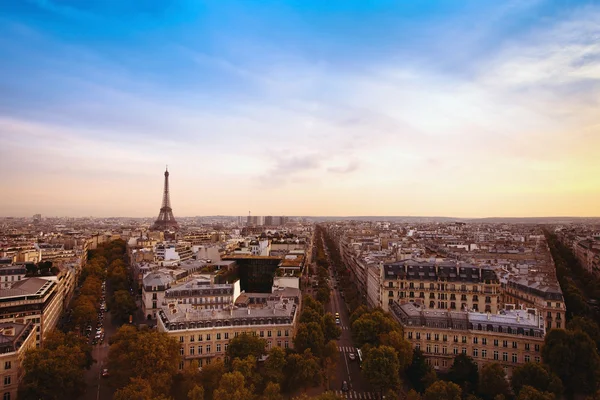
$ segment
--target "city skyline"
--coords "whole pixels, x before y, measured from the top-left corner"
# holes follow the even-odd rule
[[[5,56],[0,66],[0,165],[6,190],[0,200],[1,216],[91,216],[156,217],[160,208],[165,164],[169,164],[171,201],[175,218],[198,215],[269,215],[343,216],[380,215],[444,216],[461,218],[504,217],[600,216],[600,164],[597,153],[600,141],[600,6],[594,1],[548,1],[466,2],[433,1],[422,4],[382,1],[366,4],[362,1],[246,2],[222,1],[218,5],[193,2],[129,4],[113,1],[83,7],[78,1],[38,1],[0,4],[0,50]]]

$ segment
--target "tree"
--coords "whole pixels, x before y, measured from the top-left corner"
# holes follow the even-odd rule
[[[516,398],[518,400],[554,400],[556,396],[552,393],[540,391],[530,386],[523,386]]]
[[[364,375],[371,385],[383,391],[398,388],[400,384],[399,375],[400,366],[395,349],[389,346],[380,346],[370,349],[367,353],[363,365],[363,371]]]
[[[560,379],[548,369],[549,368],[538,363],[527,363],[513,369],[511,381],[511,386],[515,394],[518,394],[524,386],[529,386],[542,392],[551,392],[560,395],[563,391],[562,383]]]
[[[487,364],[482,367],[480,379],[480,393],[484,399],[492,400],[498,395],[502,395],[506,397],[510,395],[510,390],[509,385],[506,379],[504,369],[500,364],[493,363],[491,364]]]
[[[265,351],[266,341],[256,336],[245,333],[241,333],[237,338],[230,339],[227,354],[230,360],[234,360],[236,358],[244,359],[250,355],[251,355],[258,359],[263,355]]]
[[[242,374],[236,371],[235,372],[227,373],[222,376],[219,386],[214,392],[213,396],[213,400],[225,400],[250,399],[254,398],[252,391],[246,387],[244,378]]]
[[[269,350],[268,356],[264,363],[264,371],[263,373],[266,380],[281,385],[285,377],[284,373],[285,365],[286,365],[285,352],[284,350],[277,346]]]
[[[330,389],[329,385],[331,381],[335,379],[336,369],[337,364],[339,357],[338,347],[336,342],[334,340],[330,340],[325,347],[323,351],[323,357],[322,361],[323,367],[324,385],[325,383],[327,389]]]
[[[289,354],[286,360],[286,382],[290,391],[293,391],[299,388],[303,388],[306,389],[311,386],[318,386],[321,382],[321,372],[318,359],[312,355],[310,349],[306,349],[302,354],[297,354],[293,353]]]
[[[75,324],[80,326],[81,330],[85,329],[85,326],[92,323],[97,317],[97,311],[94,300],[91,296],[83,296],[79,296],[75,301],[74,300],[72,317]]]
[[[573,331],[579,331],[587,333],[590,338],[596,343],[596,347],[600,349],[600,329],[597,323],[593,320],[589,318],[585,317],[575,316],[567,325],[567,329]]]
[[[200,380],[205,391],[205,396],[207,399],[211,399],[213,393],[219,386],[221,379],[221,377],[225,374],[226,370],[224,363],[220,360],[204,366],[201,371],[200,376]]]
[[[407,393],[406,398],[406,400],[422,400],[422,398],[420,394],[416,391],[413,389],[412,389]]]
[[[561,379],[568,394],[592,394],[597,390],[599,377],[597,371],[600,371],[600,359],[597,352],[596,346],[592,339],[585,333],[580,331],[568,331],[560,329],[553,329],[546,335],[542,352],[542,356],[544,363],[548,365],[551,371],[555,373]]]
[[[317,312],[314,308],[306,307],[305,308],[300,317],[299,323],[308,323],[313,322],[317,323],[321,325],[322,324],[323,316]]]
[[[198,361],[194,360],[190,364],[185,367],[181,373],[180,381],[181,381],[179,385],[177,385],[180,390],[180,396],[188,394],[198,383],[200,380],[200,376],[199,365]]]
[[[111,303],[110,307],[112,315],[115,319],[121,323],[126,322],[129,318],[130,315],[134,314],[137,308],[135,301],[127,290],[119,290],[114,293]]]
[[[324,342],[328,342],[332,340],[337,340],[341,335],[341,328],[336,324],[334,316],[330,313],[326,313],[322,318],[322,323],[324,338]]]
[[[329,288],[325,287],[320,287],[317,292],[317,293],[316,297],[319,302],[325,304],[329,303],[330,299],[330,292]]]
[[[412,362],[413,353],[413,349],[411,343],[406,340],[401,330],[395,330],[388,333],[380,335],[380,341],[383,345],[387,345],[393,347],[396,351],[400,365],[400,370],[404,372]]]
[[[432,368],[426,361],[425,357],[420,349],[415,348],[413,352],[412,362],[406,371],[406,375],[411,384],[417,392],[423,393],[428,385],[426,385],[426,379],[431,373],[435,374]]]
[[[84,370],[87,363],[86,354],[77,346],[72,346],[61,344],[52,349],[44,348],[32,349],[27,352],[22,365],[25,372],[18,394],[19,399],[36,400],[41,398],[50,400],[68,398],[78,398],[85,390]]]
[[[478,367],[471,357],[470,357],[462,353],[455,357],[449,372],[449,380],[461,386],[463,393],[469,393],[477,390],[479,378],[479,374]]]
[[[151,384],[146,380],[141,378],[132,378],[128,385],[116,391],[114,397],[115,400],[153,400],[152,392]]]
[[[280,385],[276,383],[272,382],[269,382],[265,388],[262,395],[261,400],[283,400],[280,389]]]
[[[389,315],[384,313],[381,309],[376,309],[371,312],[364,313],[352,323],[352,333],[355,340],[359,347],[367,343],[369,343],[375,346],[380,345],[380,336],[383,334],[387,334],[395,330],[401,329],[399,325]]]
[[[303,305],[304,309],[311,308],[315,311],[320,315],[324,315],[324,308],[323,304],[314,299],[312,296],[304,296],[303,301]]]
[[[250,354],[248,357],[242,360],[242,359],[237,358],[233,360],[232,367],[233,372],[237,371],[241,373],[248,385],[250,385],[249,389],[254,392],[254,387],[260,386],[262,378],[256,371],[257,365],[257,361],[255,357]]]
[[[424,400],[461,400],[462,389],[459,386],[452,382],[445,381],[439,380],[434,383],[426,389],[424,396]]]
[[[204,389],[202,386],[194,385],[194,387],[188,392],[187,396],[188,400],[204,400]]]
[[[294,348],[301,353],[308,349],[310,349],[313,354],[317,356],[321,355],[324,344],[324,336],[320,325],[314,322],[306,324],[299,324],[298,330],[294,339]]]
[[[111,372],[112,380],[116,383],[117,387],[126,385],[132,378],[137,377],[145,379],[151,384],[154,395],[169,394],[173,377],[177,371],[180,358],[179,353],[180,345],[166,334],[147,329],[139,330],[129,325],[123,325],[111,339],[108,360],[108,365]]]

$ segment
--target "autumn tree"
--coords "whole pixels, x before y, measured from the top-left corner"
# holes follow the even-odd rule
[[[155,395],[166,394],[170,391],[172,379],[177,372],[179,360],[179,343],[165,334],[149,329],[138,330],[130,325],[123,325],[111,339],[111,345],[109,350],[108,363],[112,378],[118,387],[125,386],[131,379],[136,377],[146,379],[152,385],[152,390]]]
[[[423,353],[420,349],[415,348],[413,351],[412,361],[406,371],[406,375],[412,386],[417,392],[423,393],[427,387],[432,374],[435,375],[435,373],[430,365],[426,361],[426,359]]]
[[[380,340],[381,344],[389,346],[395,349],[397,354],[400,366],[400,371],[405,371],[412,362],[413,354],[413,349],[411,343],[406,340],[401,330],[394,330],[388,333],[384,333],[380,335]]]
[[[264,363],[263,375],[268,382],[272,382],[281,385],[285,377],[284,372],[286,363],[285,352],[284,350],[277,346],[275,346],[269,351],[268,356]]]
[[[280,385],[276,383],[272,382],[269,382],[266,386],[263,392],[263,395],[259,398],[262,400],[283,400],[283,396],[281,394]]]
[[[187,395],[187,399],[190,400],[204,400],[204,389],[202,386],[194,385],[194,387],[188,391]]]
[[[399,373],[400,366],[395,349],[389,346],[379,346],[371,349],[366,353],[362,368],[365,377],[371,385],[383,391],[391,389],[395,389],[400,386]]]
[[[562,394],[563,390],[562,382],[555,374],[550,371],[548,367],[538,363],[534,363],[528,362],[513,369],[511,380],[511,386],[514,393],[518,394],[524,386],[529,386],[542,392],[551,392],[557,395]]]
[[[311,353],[317,356],[321,355],[324,344],[324,336],[320,325],[315,322],[313,322],[306,324],[299,324],[294,341],[294,348],[301,353],[310,348]]]
[[[222,376],[219,386],[214,392],[213,396],[213,400],[225,400],[246,399],[250,400],[254,398],[252,391],[246,386],[244,377],[240,372],[234,371],[236,372],[227,373]]]
[[[478,386],[479,376],[478,366],[471,357],[470,357],[462,353],[455,357],[448,374],[449,380],[459,385],[464,393],[468,393],[476,391]]]
[[[447,381],[439,380],[434,383],[427,388],[424,395],[423,400],[461,400],[462,391],[460,387],[454,383]]]
[[[128,290],[119,290],[114,293],[111,299],[109,306],[110,306],[111,313],[114,319],[115,320],[120,323],[124,323],[129,320],[129,316],[134,314],[137,308],[137,306],[134,299],[131,295]]]
[[[205,391],[205,398],[208,400],[212,399],[212,396],[214,392],[219,386],[222,377],[226,372],[226,367],[222,361],[215,361],[203,367],[200,374],[200,381]]]
[[[482,397],[487,400],[493,400],[496,396],[501,395],[507,398],[510,394],[510,388],[505,375],[503,367],[499,364],[495,363],[487,364],[482,367],[479,382],[479,392]]]
[[[227,351],[227,355],[231,361],[237,358],[244,359],[250,355],[254,356],[258,360],[265,352],[266,341],[256,336],[245,333],[242,333],[237,337],[230,339]]]
[[[336,369],[339,357],[338,347],[336,342],[334,340],[330,340],[325,346],[323,352],[322,362],[323,370],[324,383],[327,389],[329,389],[330,382],[335,379]]]
[[[146,380],[142,378],[133,377],[129,384],[120,389],[115,392],[114,399],[117,400],[153,400],[152,389],[150,383]]]
[[[542,356],[544,363],[548,365],[553,372],[561,379],[567,393],[574,394],[592,394],[597,390],[599,377],[597,371],[600,371],[600,361],[594,341],[585,333],[578,330],[574,331],[570,331],[559,329],[554,329],[546,334],[544,345],[542,349]]]
[[[321,303],[325,304],[329,303],[330,299],[330,289],[326,287],[320,287],[317,292],[316,297],[317,300]]]
[[[332,340],[337,340],[341,335],[341,328],[336,324],[334,316],[330,313],[326,313],[322,318],[322,323],[324,338],[324,342],[328,342]]]
[[[299,388],[307,389],[308,387],[317,386],[321,383],[322,376],[318,358],[311,353],[310,349],[306,349],[302,354],[293,353],[289,354],[286,360],[286,369],[285,373],[286,377],[285,381],[288,386],[288,391],[293,391]]]
[[[530,386],[523,386],[517,395],[516,400],[555,400],[555,396],[554,393],[546,392],[539,391],[539,390]]]

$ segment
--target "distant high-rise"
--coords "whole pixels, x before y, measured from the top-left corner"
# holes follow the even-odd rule
[[[151,228],[151,230],[160,231],[174,230],[178,230],[179,226],[173,215],[172,209],[170,204],[169,187],[169,173],[167,169],[164,174],[165,179],[164,182],[164,189],[162,205],[160,209],[159,215],[157,219]]]

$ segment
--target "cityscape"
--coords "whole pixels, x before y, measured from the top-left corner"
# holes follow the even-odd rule
[[[0,54],[0,160],[5,190],[0,200],[0,400],[377,400],[599,400],[600,388],[600,5],[595,1],[418,2],[348,1],[99,2],[33,1],[0,3]]]

